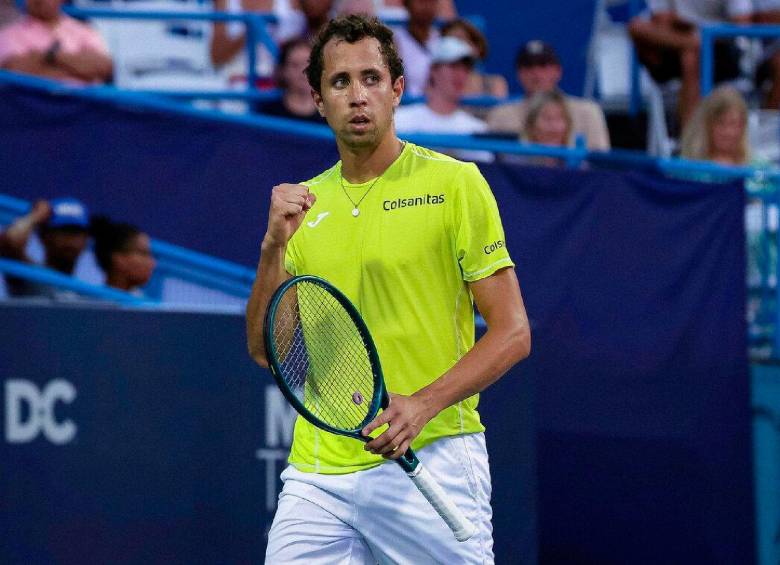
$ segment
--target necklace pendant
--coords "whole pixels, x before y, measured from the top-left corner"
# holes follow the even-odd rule
[[[352,211],[353,218],[354,217],[358,217],[360,213],[359,209],[356,206]]]

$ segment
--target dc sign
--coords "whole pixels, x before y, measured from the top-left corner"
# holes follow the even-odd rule
[[[57,420],[55,409],[58,403],[69,404],[75,400],[77,394],[74,385],[63,379],[53,380],[41,388],[31,381],[19,379],[5,381],[5,438],[8,443],[29,443],[41,434],[50,442],[59,445],[68,443],[76,436],[77,425],[69,419]]]

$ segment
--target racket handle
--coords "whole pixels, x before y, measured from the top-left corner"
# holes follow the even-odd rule
[[[476,531],[475,527],[449,498],[427,469],[420,462],[413,471],[406,473],[416,486],[445,522],[459,542],[464,542],[473,536]]]

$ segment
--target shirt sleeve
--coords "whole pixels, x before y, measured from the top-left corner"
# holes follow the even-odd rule
[[[514,266],[507,248],[502,224],[495,199],[487,182],[474,164],[470,163],[464,166],[455,183],[454,222],[455,248],[463,279],[469,283],[488,277],[501,268]]]

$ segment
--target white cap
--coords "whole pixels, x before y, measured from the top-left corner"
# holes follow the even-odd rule
[[[432,64],[443,63],[453,63],[467,58],[473,62],[477,57],[470,45],[461,39],[453,36],[445,36],[438,39],[431,50],[431,60]]]

